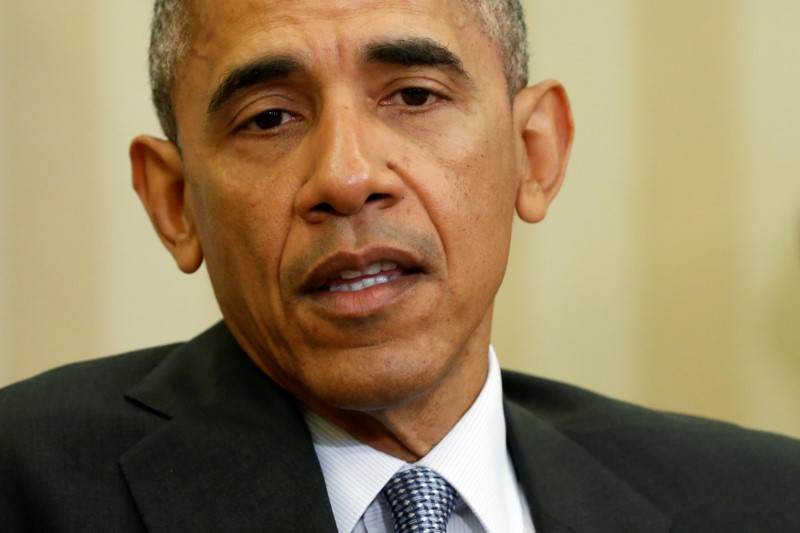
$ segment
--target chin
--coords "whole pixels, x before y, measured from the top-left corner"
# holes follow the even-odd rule
[[[399,406],[418,398],[431,391],[440,380],[441,369],[437,365],[425,364],[430,362],[418,362],[414,364],[402,364],[378,365],[359,365],[359,369],[352,371],[326,372],[315,376],[308,383],[314,396],[328,406],[343,409],[367,412],[381,410]]]

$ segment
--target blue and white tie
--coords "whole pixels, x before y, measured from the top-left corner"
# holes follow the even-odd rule
[[[446,533],[447,523],[456,504],[457,492],[441,475],[426,467],[416,467],[395,474],[381,491],[388,503],[392,514],[395,533]]]

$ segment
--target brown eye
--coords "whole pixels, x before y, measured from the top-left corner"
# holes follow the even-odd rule
[[[421,106],[427,104],[432,96],[431,91],[420,88],[408,88],[400,91],[401,98],[404,104],[411,106]]]
[[[251,121],[253,127],[262,130],[268,130],[273,129],[291,120],[291,116],[285,111],[277,109],[273,109],[258,114]]]

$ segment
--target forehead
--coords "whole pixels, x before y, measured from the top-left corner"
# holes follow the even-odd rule
[[[207,29],[233,23],[244,24],[251,21],[263,28],[300,24],[316,20],[343,21],[361,15],[365,15],[371,18],[373,23],[378,23],[388,18],[398,21],[404,17],[427,16],[450,22],[463,22],[475,12],[470,1],[462,0],[224,0],[186,0],[194,23],[199,23]]]
[[[458,52],[465,53],[470,44],[480,43],[478,48],[493,49],[484,42],[487,38],[472,8],[463,0],[225,0],[191,0],[190,17],[193,35],[189,59],[199,59],[206,62],[218,62],[223,55],[235,61],[235,56],[274,51],[308,53],[335,48],[342,55],[361,44],[358,40],[379,37],[394,37],[410,34],[431,37]]]

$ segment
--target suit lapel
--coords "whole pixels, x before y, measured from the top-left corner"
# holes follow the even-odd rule
[[[121,469],[148,530],[155,533],[247,531],[334,532],[335,524],[322,475],[308,430],[293,400],[262,373],[249,360],[222,323],[186,345],[176,348],[147,378],[127,393],[128,399],[162,420],[161,426],[120,457]],[[505,406],[509,449],[539,533],[614,531],[655,533],[669,530],[670,521],[629,485],[573,441],[519,405],[507,400]]]
[[[305,422],[291,399],[252,364],[224,326],[218,326],[171,354],[141,383],[128,393],[128,398],[165,420],[162,426],[121,456],[120,465],[145,523],[151,532],[214,531],[336,531],[323,478]]]
[[[577,444],[518,404],[506,400],[505,407],[509,448],[521,484],[528,500],[538,533],[616,531],[652,533],[669,531],[670,521],[641,495]]]

